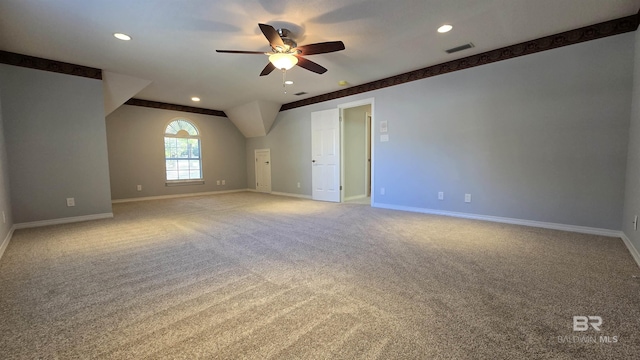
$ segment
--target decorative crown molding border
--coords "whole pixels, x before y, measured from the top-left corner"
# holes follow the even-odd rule
[[[0,50],[0,63],[22,67],[71,75],[102,80],[102,70],[95,68],[63,62],[36,57],[9,52]]]
[[[500,61],[588,41],[634,31],[638,28],[640,17],[640,12],[637,14],[573,30],[509,46],[432,66],[348,88],[282,105],[280,111],[283,111],[349,96],[380,89],[430,77]]]
[[[194,113],[214,116],[227,117],[224,111],[208,109],[180,105],[160,102],[145,100],[141,99],[131,98],[124,105],[129,105],[145,107],[160,109]]]

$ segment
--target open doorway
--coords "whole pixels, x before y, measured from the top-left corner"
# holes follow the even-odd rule
[[[352,203],[371,204],[372,173],[372,143],[373,98],[358,102],[340,105],[341,120],[342,176],[342,201]]]

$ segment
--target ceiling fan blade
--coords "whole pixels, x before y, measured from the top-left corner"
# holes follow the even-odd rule
[[[326,73],[327,69],[316,63],[312,61],[306,59],[300,56],[298,56],[298,61],[297,65],[301,67],[316,73],[321,74]]]
[[[260,74],[260,76],[265,76],[271,73],[275,68],[275,67],[270,61],[265,67]]]
[[[271,25],[263,24],[259,24],[259,26],[262,32],[268,40],[272,48],[280,47],[284,50],[285,45],[275,28],[274,29]]]
[[[265,52],[254,51],[250,51],[232,50],[216,50],[216,52],[220,53],[224,53],[243,54],[265,54]]]
[[[296,50],[301,51],[300,55],[311,55],[318,54],[327,53],[344,50],[345,48],[343,41],[333,41],[331,42],[325,42],[305,45],[297,47]]]

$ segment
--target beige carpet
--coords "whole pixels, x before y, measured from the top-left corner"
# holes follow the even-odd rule
[[[640,280],[632,277],[640,272],[620,239],[371,208],[365,205],[325,203],[253,193],[239,193],[213,196],[114,204],[114,219],[16,231],[0,263],[0,359],[67,359],[71,358],[126,359],[264,358],[293,359],[633,359],[640,354]],[[601,331],[573,332],[573,316],[601,316]],[[604,335],[616,343],[599,342]]]

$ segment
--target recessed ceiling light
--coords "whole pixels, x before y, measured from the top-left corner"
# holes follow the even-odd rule
[[[201,99],[198,97],[192,97],[191,100],[195,102],[199,102]]]
[[[444,25],[440,27],[439,27],[437,31],[440,33],[445,33],[450,31],[451,29],[452,31],[452,26],[447,24]]]
[[[284,84],[288,85],[292,85],[294,82],[290,80],[288,80],[284,82],[286,83]]]
[[[129,35],[122,33],[115,33],[112,35],[118,39],[126,41],[131,40],[131,37]]]

